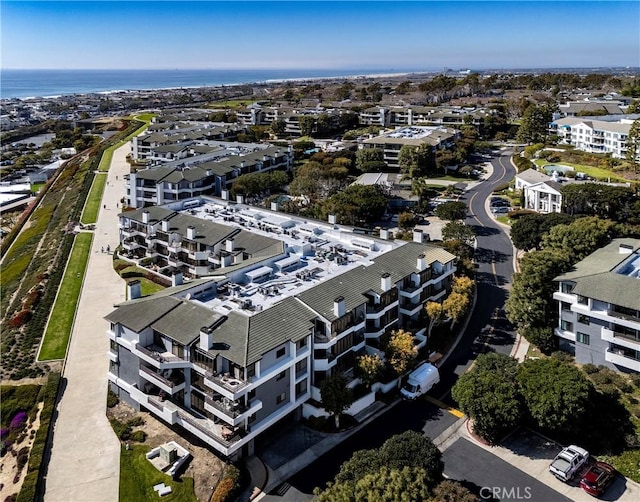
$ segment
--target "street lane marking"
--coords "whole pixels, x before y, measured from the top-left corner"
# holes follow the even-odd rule
[[[428,396],[424,396],[426,400],[457,417],[457,418],[461,418],[465,416],[464,413],[446,404],[439,400],[427,395]]]

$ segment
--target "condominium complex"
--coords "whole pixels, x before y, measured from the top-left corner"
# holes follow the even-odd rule
[[[561,348],[574,353],[577,362],[604,365],[623,372],[640,372],[640,239],[615,239],[611,243],[595,252],[574,266],[572,270],[555,278],[559,287],[552,297],[558,302],[559,324],[554,333],[559,337]]]
[[[639,119],[640,115],[615,115],[608,117],[567,117],[553,121],[550,125],[550,131],[558,135],[559,143],[572,145],[579,150],[591,153],[609,153],[615,158],[625,158],[627,150],[627,138],[633,121]],[[637,158],[640,159],[640,151]]]
[[[383,151],[383,159],[389,168],[394,169],[399,169],[399,154],[402,146],[412,146],[417,148],[423,145],[427,145],[433,150],[451,147],[458,134],[457,130],[447,128],[440,126],[409,126],[396,129],[392,131],[383,133],[378,136],[369,138],[364,140],[359,144],[359,148],[377,148]]]
[[[213,265],[206,275],[197,273],[185,283],[180,268],[162,269],[133,256],[123,258],[148,267],[150,273],[173,275],[173,286],[157,294],[142,298],[138,281],[128,283],[129,297],[105,318],[110,322],[109,379],[111,389],[136,408],[144,408],[168,423],[182,426],[224,455],[233,458],[253,453],[255,439],[285,417],[324,416],[319,387],[323,380],[334,374],[346,375],[351,388],[359,383],[353,372],[358,357],[366,353],[383,355],[381,337],[400,327],[413,333],[417,347],[426,345],[425,302],[443,300],[448,293],[455,269],[455,257],[440,247],[424,243],[422,233],[416,231],[413,242],[401,242],[354,234],[351,228],[260,210],[220,199],[200,198],[120,216],[123,243],[132,236],[151,244],[183,249],[185,259],[204,259]],[[379,383],[353,404],[348,412],[355,413],[374,402]]]
[[[450,127],[459,127],[466,124],[472,125],[481,130],[487,118],[495,115],[495,111],[485,107],[437,106],[394,106],[388,107],[378,106],[367,108],[359,113],[359,121],[362,126],[402,127],[416,125],[424,125]]]

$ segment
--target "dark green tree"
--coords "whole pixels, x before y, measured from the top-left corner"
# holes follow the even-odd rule
[[[444,220],[451,221],[464,220],[466,216],[467,212],[467,206],[464,202],[454,201],[449,201],[438,205],[435,210],[435,213],[437,217]]]
[[[505,305],[507,317],[521,332],[533,326],[555,326],[557,318],[557,308],[552,296],[557,287],[553,280],[557,276],[567,271],[573,262],[567,252],[561,252],[546,250],[527,253],[520,261],[520,271],[513,275],[513,286]]]
[[[544,235],[542,245],[545,250],[570,253],[571,261],[576,263],[611,241],[614,231],[615,223],[609,220],[605,220],[597,217],[584,217],[576,220],[568,224],[560,224],[552,227],[546,235]]]
[[[522,117],[521,124],[517,134],[517,140],[521,142],[530,143],[544,143],[547,139],[549,122],[551,122],[554,108],[548,104],[535,105],[531,104],[525,111]]]
[[[400,150],[398,160],[400,170],[406,178],[413,179],[418,178],[434,167],[435,163],[435,157],[431,146],[427,144],[423,144],[418,147],[409,145],[403,145]]]
[[[383,158],[383,151],[378,148],[364,148],[358,150],[356,154],[356,168],[362,172],[382,172],[387,168]]]
[[[316,117],[309,115],[304,115],[299,117],[298,121],[301,133],[300,131],[301,136],[311,136],[316,128]]]
[[[459,241],[468,246],[472,246],[475,239],[475,233],[472,227],[467,225],[460,221],[450,221],[442,228],[442,237],[444,241],[454,240]]]
[[[283,135],[286,129],[286,122],[282,119],[276,119],[274,120],[273,120],[270,127],[274,135],[278,136]]]
[[[377,185],[352,185],[339,192],[334,194],[326,201],[325,208],[326,214],[335,214],[341,222],[352,225],[368,224],[370,222],[381,219],[386,209],[387,199],[381,187]]]
[[[640,119],[636,119],[632,124],[629,131],[626,142],[627,148],[626,155],[626,159],[633,164],[635,172],[637,173],[640,165]],[[639,104],[638,108],[640,108]]]
[[[589,420],[587,413],[590,409],[589,405],[593,390],[592,385],[583,373],[577,367],[554,358],[545,358],[541,359],[529,359],[520,365],[517,376],[517,381],[529,413],[535,424],[542,429],[558,434],[575,432],[576,425]]]
[[[339,429],[339,416],[353,403],[354,398],[352,389],[348,388],[346,379],[339,373],[324,380],[321,384],[320,389],[320,393],[323,407],[334,417],[335,423],[335,427]]]
[[[517,374],[518,365],[517,360],[505,355],[492,353],[479,355],[472,370],[463,374],[458,380],[452,389],[452,396],[458,403],[461,410],[473,420],[473,429],[481,437],[491,444],[496,444],[508,433],[518,426],[522,420],[524,407],[520,396],[515,378]]]

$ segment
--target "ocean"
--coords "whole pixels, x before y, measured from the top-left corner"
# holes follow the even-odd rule
[[[310,79],[381,74],[410,73],[393,70],[321,69],[274,69],[252,70],[247,69],[223,70],[32,70],[1,69],[0,74],[0,98],[14,98],[43,97],[113,91],[215,86],[287,80],[292,79]]]

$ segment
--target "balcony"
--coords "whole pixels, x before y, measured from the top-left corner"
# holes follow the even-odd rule
[[[608,310],[607,313],[610,317],[614,317],[620,319],[628,321],[636,322],[640,322],[640,318],[637,314],[635,316],[613,310]]]
[[[182,374],[178,373],[174,376],[168,377],[168,378],[159,373],[152,368],[142,365],[140,365],[138,374],[164,391],[172,395],[182,390],[184,390],[185,386],[184,378]],[[173,370],[163,370],[171,372]]]
[[[614,343],[633,350],[640,350],[640,338],[627,334],[619,332],[614,331],[603,327],[601,330],[601,336],[602,340],[612,343]]]
[[[262,402],[257,399],[251,400],[248,407],[238,402],[219,396],[214,398],[208,395],[205,398],[205,409],[212,413],[223,420],[235,426],[243,422],[247,416],[251,415],[262,409]]]
[[[625,368],[640,372],[640,360],[626,355],[624,353],[622,350],[614,349],[607,349],[605,353],[605,360],[617,366],[621,366]]]
[[[566,340],[573,341],[571,342],[576,342],[576,336],[573,332],[560,329],[561,328],[555,328],[555,335]]]
[[[167,351],[163,348],[153,344],[145,347],[138,343],[136,343],[133,352],[134,354],[144,361],[151,364],[155,367],[161,369],[167,369],[173,367],[186,367],[189,363],[183,359]]]
[[[208,372],[206,372],[204,380],[207,386],[216,390],[223,388],[228,394],[232,395],[245,388],[250,384],[248,382],[232,377],[228,374],[219,374]]]

